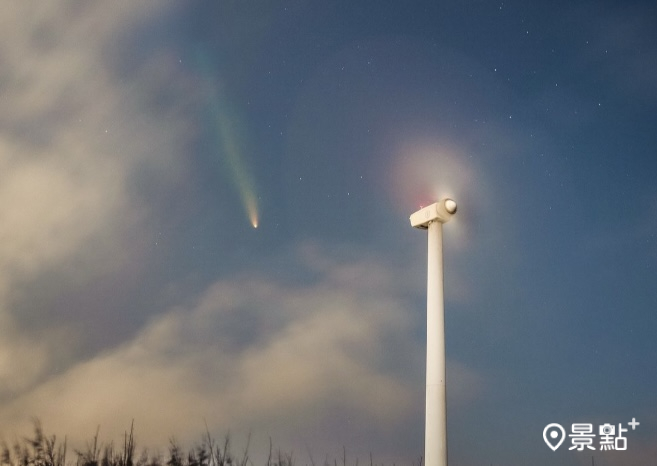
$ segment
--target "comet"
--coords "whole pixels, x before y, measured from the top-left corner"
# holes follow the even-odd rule
[[[216,121],[216,133],[229,170],[230,177],[238,192],[245,213],[252,226],[257,229],[259,221],[259,216],[258,201],[253,177],[247,167],[237,136],[238,134],[231,121],[218,103],[213,105],[214,109],[213,113]]]
[[[238,193],[245,215],[255,230],[259,224],[259,215],[258,198],[254,178],[248,166],[244,153],[244,144],[240,136],[239,119],[235,111],[231,112],[229,101],[222,92],[216,81],[217,74],[210,65],[206,55],[199,50],[197,57],[202,72],[205,76],[208,87],[208,106],[213,134],[217,148],[227,169],[227,174]]]

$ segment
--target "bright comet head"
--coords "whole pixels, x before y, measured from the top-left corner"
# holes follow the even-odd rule
[[[257,211],[254,210],[254,211],[249,212],[249,219],[252,226],[256,229],[258,228],[258,218]]]
[[[248,219],[251,224],[253,228],[257,228],[259,223],[259,211],[255,195],[249,191],[244,191],[244,205]]]

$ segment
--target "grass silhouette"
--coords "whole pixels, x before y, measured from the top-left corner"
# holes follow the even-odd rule
[[[169,441],[168,452],[164,456],[159,454],[151,455],[145,448],[137,457],[134,430],[134,421],[125,433],[122,447],[116,448],[113,443],[105,444],[99,443],[99,428],[83,450],[74,450],[72,458],[67,457],[67,439],[58,442],[56,436],[45,436],[39,419],[34,419],[33,424],[33,434],[31,438],[24,437],[10,444],[0,438],[0,466],[219,466],[255,466],[249,456],[250,434],[247,440],[246,446],[242,455],[236,456],[230,450],[230,436],[226,434],[221,445],[211,436],[206,425],[206,433],[195,447],[185,450],[172,437]],[[263,466],[295,466],[294,454],[283,452],[278,448],[275,453],[270,437],[269,454]],[[332,463],[326,458],[321,466],[347,466],[346,450],[343,446],[341,461],[334,459]],[[422,457],[417,462],[413,461],[411,466],[422,466]],[[317,466],[309,451],[310,466]],[[380,466],[374,464],[370,453],[369,466]],[[359,466],[358,458],[354,466]]]
[[[134,432],[134,422],[124,436],[123,446],[116,449],[113,443],[99,444],[99,428],[84,450],[74,450],[74,460],[67,457],[67,440],[58,442],[56,436],[46,436],[39,420],[34,420],[33,437],[19,439],[10,444],[0,439],[0,466],[170,466],[252,466],[248,453],[249,441],[244,452],[239,458],[230,451],[230,437],[226,435],[222,444],[217,443],[208,432],[199,444],[185,452],[173,438],[169,442],[168,453],[164,458],[160,455],[150,455],[146,449],[139,456],[135,454],[136,448]],[[266,466],[295,466],[292,455],[283,453],[279,450],[275,456],[270,439],[270,451]]]
[[[83,450],[74,450],[72,456],[68,451],[66,438],[62,441],[58,441],[55,435],[49,436],[45,435],[40,421],[36,418],[33,422],[33,436],[20,438],[9,444],[4,439],[0,439],[0,466],[183,466],[254,466],[249,456],[250,434],[243,453],[237,457],[231,452],[230,436],[226,434],[222,443],[218,443],[210,434],[206,427],[206,433],[198,444],[191,449],[185,450],[171,437],[166,455],[152,455],[145,449],[137,456],[133,423],[125,433],[122,447],[116,448],[113,443],[103,444],[99,442],[99,428]],[[263,466],[296,466],[293,454],[274,449],[270,438],[268,458]],[[338,460],[330,463],[327,457],[322,466],[339,466]],[[346,455],[343,448],[342,466],[346,466]],[[311,466],[316,466],[314,461],[310,455]]]

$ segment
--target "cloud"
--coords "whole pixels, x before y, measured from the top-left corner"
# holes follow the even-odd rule
[[[158,316],[130,342],[77,365],[0,408],[5,428],[26,429],[31,415],[38,415],[45,425],[67,434],[73,443],[85,440],[99,423],[105,439],[119,438],[133,417],[141,446],[162,446],[173,435],[185,443],[199,439],[206,420],[211,432],[253,432],[263,451],[268,434],[283,447],[303,451],[307,447],[316,455],[337,454],[343,444],[362,449],[362,457],[370,450],[397,458],[414,452],[393,452],[395,438],[404,437],[409,425],[421,431],[422,424],[424,347],[413,338],[419,315],[410,311],[392,271],[386,265],[368,260],[335,261],[326,256],[323,274],[311,284],[299,286],[251,275],[214,283],[192,305],[172,309]],[[462,409],[480,396],[481,377],[458,362],[450,362],[450,404]]]
[[[145,202],[144,195],[157,190],[154,180],[175,185],[185,171],[178,157],[188,139],[189,125],[183,116],[193,93],[180,92],[187,82],[165,49],[152,50],[129,70],[122,69],[119,53],[129,44],[132,30],[144,20],[156,21],[168,11],[158,2],[87,2],[83,5],[64,0],[45,4],[35,1],[20,2],[3,9],[0,19],[0,92],[3,102],[0,112],[0,242],[0,401],[52,371],[53,355],[68,354],[79,339],[70,316],[86,312],[82,308],[68,316],[52,312],[53,307],[38,303],[47,286],[41,286],[44,275],[51,274],[63,283],[57,294],[63,296],[95,278],[130,274],[143,254],[141,241],[137,241],[158,204]],[[155,106],[157,93],[170,92],[172,104]],[[38,332],[49,325],[52,332]]]

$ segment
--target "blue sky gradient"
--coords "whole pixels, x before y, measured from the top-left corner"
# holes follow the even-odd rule
[[[82,447],[99,425],[106,441],[118,440],[134,417],[138,445],[164,450],[171,435],[192,446],[207,429],[219,436],[230,429],[237,443],[251,431],[254,464],[265,460],[270,438],[303,464],[341,457],[343,445],[352,460],[413,465],[423,455],[426,235],[409,227],[408,215],[447,194],[459,202],[458,215],[444,228],[449,459],[451,465],[508,464],[563,465],[596,464],[645,465],[657,455],[656,371],[657,293],[657,8],[649,2],[527,2],[261,1],[119,2],[16,2],[0,13],[0,350],[0,436],[25,436],[33,417],[41,418],[45,428]],[[548,423],[626,424],[634,417],[642,424],[628,434],[627,452],[549,450],[541,437]],[[251,226],[257,208],[258,229]]]

